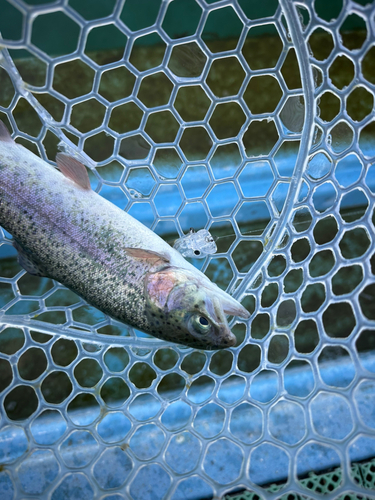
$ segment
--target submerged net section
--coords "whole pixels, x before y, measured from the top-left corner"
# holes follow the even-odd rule
[[[238,499],[279,498],[373,498],[375,479],[375,354],[374,156],[375,8],[367,1],[321,1],[177,0],[171,1],[1,0],[0,114],[16,141],[53,163],[58,147],[80,156],[89,168],[93,188],[171,242],[191,229],[208,229],[217,239],[218,253],[195,262],[212,280],[241,300],[251,313],[249,321],[231,320],[238,346],[221,352],[202,352],[159,341],[113,321],[52,280],[28,275],[17,263],[10,235],[2,231],[0,251],[1,328],[0,333],[0,497],[4,500],[16,498],[86,499],[196,499],[240,493]]]

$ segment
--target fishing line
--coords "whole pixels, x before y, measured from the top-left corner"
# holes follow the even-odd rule
[[[345,215],[350,216],[364,215],[365,210],[354,210],[348,209],[345,213]],[[301,220],[297,222],[293,223],[294,228],[298,229],[307,224],[312,222],[312,219],[304,219],[306,220]],[[219,236],[213,236],[215,242],[218,242],[220,240],[236,237],[236,235],[234,232],[230,234]],[[245,232],[241,232],[241,235],[246,236],[259,236],[259,229],[250,230]],[[172,246],[176,240],[168,240],[167,242]]]

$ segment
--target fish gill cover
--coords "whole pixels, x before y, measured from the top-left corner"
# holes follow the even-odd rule
[[[0,253],[1,322],[0,341],[0,497],[5,500],[25,498],[195,499],[217,497],[247,490],[240,498],[319,498],[323,492],[331,498],[361,498],[373,495],[375,443],[375,369],[374,114],[375,62],[374,5],[367,1],[236,1],[172,0],[81,1],[1,0],[0,116],[17,141],[52,163],[58,148],[78,156],[89,168],[92,188],[172,243],[191,229],[206,229],[216,238],[217,252],[193,263],[241,302],[252,313],[249,320],[231,320],[238,346],[217,353],[198,351],[154,339],[110,319],[53,280],[28,275],[18,264],[9,233],[2,231]]]

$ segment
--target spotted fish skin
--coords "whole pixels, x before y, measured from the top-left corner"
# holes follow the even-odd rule
[[[68,287],[106,313],[141,329],[147,328],[143,313],[145,302],[141,277],[150,270],[150,263],[130,258],[123,249],[128,246],[136,246],[142,243],[142,231],[133,231],[124,238],[124,229],[113,205],[91,191],[77,190],[73,183],[54,168],[35,157],[29,162],[29,155],[17,148],[12,148],[13,156],[7,150],[7,156],[0,155],[0,224],[13,235],[16,242],[35,263],[41,274],[55,279]],[[15,168],[9,168],[13,163]]]
[[[68,287],[91,304],[112,317],[160,338],[201,348],[218,349],[234,344],[234,338],[217,303],[223,303],[227,313],[249,316],[240,304],[222,291],[158,236],[138,221],[90,189],[84,188],[38,157],[13,141],[2,123],[0,123],[0,225],[13,236],[21,265],[33,273],[53,278]],[[195,314],[203,314],[213,324],[209,335],[191,329],[190,323]],[[168,281],[154,278],[169,269]],[[207,304],[211,304],[211,311],[206,310]],[[205,325],[197,325],[202,330]]]

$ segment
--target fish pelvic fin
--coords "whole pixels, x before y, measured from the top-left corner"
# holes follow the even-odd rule
[[[8,129],[2,121],[0,119],[0,141],[14,143],[14,141],[12,138]]]
[[[18,255],[17,258],[19,265],[24,269],[30,274],[36,276],[43,277],[47,277],[47,274],[43,271],[39,265],[33,258],[30,253],[26,250],[15,240],[13,240],[13,245],[16,250]]]
[[[87,190],[91,190],[90,180],[85,166],[80,162],[76,159],[70,156],[63,153],[58,153],[56,156],[56,160],[57,166],[64,176],[68,178],[74,182],[78,186],[82,189]]]

